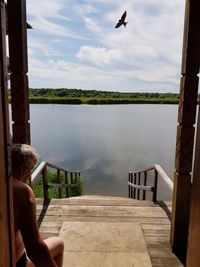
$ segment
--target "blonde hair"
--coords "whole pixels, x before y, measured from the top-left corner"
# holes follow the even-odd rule
[[[34,160],[36,162],[39,157],[39,155],[35,149],[29,145],[25,144],[12,144],[11,146],[12,164],[12,169],[13,173],[18,170],[20,169],[29,168]]]

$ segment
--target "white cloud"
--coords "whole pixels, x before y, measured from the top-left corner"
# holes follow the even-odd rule
[[[28,15],[35,17],[43,18],[47,18],[52,17],[50,18],[68,19],[67,17],[61,15],[61,12],[63,8],[64,4],[69,4],[70,1],[65,0],[65,2],[64,2],[61,0],[27,0],[27,9]]]
[[[94,2],[93,4],[84,3],[82,4],[73,4],[73,7],[74,11],[75,11],[80,14],[85,15],[85,14],[98,13],[98,9],[94,6]]]
[[[79,37],[75,35],[72,31],[63,26],[57,24],[49,21],[44,18],[41,17],[31,21],[33,22],[31,23],[35,31],[40,32],[44,32],[51,35],[58,36],[79,38]]]
[[[104,47],[96,47],[86,46],[82,46],[79,51],[77,55],[78,58],[82,61],[86,63],[88,63],[87,62],[97,66],[103,66],[113,64],[114,62],[122,59],[121,56],[121,51],[116,49],[108,49]]]
[[[69,86],[84,88],[104,89],[113,90],[113,88],[118,88],[118,90],[136,90],[140,88],[151,91],[154,88],[177,91],[179,88],[179,78],[181,58],[183,28],[184,8],[184,3],[180,0],[175,1],[157,0],[126,0],[122,3],[115,0],[87,0],[81,2],[74,0],[46,0],[42,1],[36,0],[28,0],[29,11],[34,29],[29,42],[30,68],[30,83],[39,88],[41,83],[45,88],[45,81],[52,87],[65,87]],[[125,9],[128,14],[127,19],[128,23],[127,28],[122,27],[115,29],[114,27]],[[54,39],[59,38],[59,42],[55,45]],[[45,61],[42,60],[41,53],[45,57]],[[39,47],[39,40],[41,40],[41,47]]]
[[[86,28],[93,32],[97,34],[97,33],[101,33],[102,32],[102,28],[92,19],[88,17],[85,17],[84,20]]]
[[[28,48],[29,57],[40,56],[50,56],[48,57],[56,56],[60,56],[62,55],[58,49],[56,49],[56,46],[52,46],[52,45],[48,43],[44,43],[38,38],[30,38],[29,41],[29,50]]]

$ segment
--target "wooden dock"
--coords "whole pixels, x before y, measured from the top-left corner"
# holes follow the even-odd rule
[[[170,226],[170,222],[164,210],[159,206],[150,201],[141,201],[119,197],[91,196],[83,196],[65,199],[52,199],[48,204],[43,205],[43,199],[36,199],[39,228],[43,238],[60,235],[64,240],[65,244],[64,263],[64,267],[113,267],[151,267],[149,266],[158,267],[179,267],[183,266],[172,252],[169,240]],[[171,203],[167,203],[169,207]]]

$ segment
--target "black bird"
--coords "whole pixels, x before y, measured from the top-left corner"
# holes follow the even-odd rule
[[[125,22],[125,19],[127,15],[127,14],[126,10],[121,17],[121,18],[116,25],[115,28],[119,28],[121,25],[125,25],[123,26],[126,27],[126,24],[129,22]]]

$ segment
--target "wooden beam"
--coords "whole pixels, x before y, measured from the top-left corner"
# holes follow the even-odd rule
[[[13,143],[23,143],[30,144],[30,126],[29,121],[30,117],[29,112],[29,90],[27,73],[28,71],[27,46],[27,39],[26,6],[26,0],[7,0],[8,22],[9,51],[10,64],[9,68],[11,72],[10,78],[11,86],[11,100],[12,108],[13,130]]]
[[[10,159],[9,153],[10,143],[9,124],[8,107],[7,84],[7,80],[6,47],[6,43],[5,39],[6,31],[5,5],[4,1],[0,1],[0,29],[1,27],[0,36],[0,70],[1,74],[0,83],[0,204],[0,266],[7,267],[15,267],[15,248],[14,246],[15,242],[14,233],[13,216],[12,193]]]
[[[180,83],[180,96],[178,118],[176,145],[176,152],[175,167],[174,180],[173,203],[172,210],[171,233],[170,237],[173,251],[184,264],[186,260],[186,256],[189,222],[190,206],[191,184],[191,175],[193,155],[194,133],[194,127],[196,115],[198,88],[198,84],[199,80],[198,77],[200,62],[200,37],[199,33],[200,25],[200,18],[199,14],[200,10],[200,0],[186,0],[184,33],[182,61],[182,77]]]
[[[195,158],[194,164],[193,181],[192,185],[191,202],[191,213],[190,217],[189,236],[188,242],[187,259],[187,267],[196,267],[200,265],[200,255],[199,251],[200,243],[200,194],[200,111],[199,109],[198,122],[198,126],[196,139]]]

